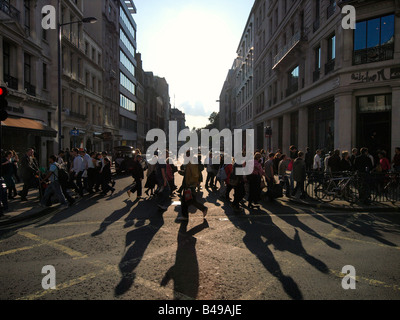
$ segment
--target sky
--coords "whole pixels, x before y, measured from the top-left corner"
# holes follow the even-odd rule
[[[229,70],[233,64],[242,34],[246,25],[254,0],[134,0],[137,12],[133,17],[137,25],[137,51],[141,53],[144,71],[153,73],[157,76],[165,78],[169,85],[170,104],[186,114],[186,125],[190,128],[203,128],[209,123],[208,119],[211,113],[219,110],[219,97]]]

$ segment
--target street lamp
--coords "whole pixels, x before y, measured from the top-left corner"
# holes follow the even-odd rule
[[[66,25],[71,25],[77,23],[90,23],[92,24],[97,22],[97,19],[94,17],[86,17],[81,20],[67,23],[60,23],[60,16],[58,20],[59,20],[57,27],[58,33],[58,138],[59,150],[62,150],[62,138],[63,140],[62,131],[62,125],[61,121],[62,113],[62,99],[61,94],[62,90],[61,75],[61,70],[62,66],[61,64],[62,58],[61,54],[62,54],[61,50],[62,32],[62,27]],[[59,15],[61,15],[61,0],[58,0],[58,9]]]

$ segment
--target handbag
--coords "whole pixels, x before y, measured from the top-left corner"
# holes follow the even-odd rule
[[[193,199],[193,197],[191,189],[186,189],[184,192],[184,196],[185,202],[189,201]]]

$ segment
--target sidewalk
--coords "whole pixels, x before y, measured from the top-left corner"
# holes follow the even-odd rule
[[[284,197],[277,199],[287,204],[291,204],[316,208],[330,210],[340,210],[352,212],[400,212],[400,207],[389,202],[381,203],[374,202],[369,205],[358,204],[350,204],[349,202],[340,200],[335,200],[329,203],[324,203],[314,199],[313,198],[301,199],[294,197],[288,198],[284,196]]]

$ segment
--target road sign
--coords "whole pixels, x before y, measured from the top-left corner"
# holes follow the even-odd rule
[[[71,136],[79,136],[79,130],[77,129],[73,129],[75,130],[71,130],[70,133]]]

